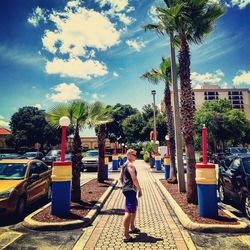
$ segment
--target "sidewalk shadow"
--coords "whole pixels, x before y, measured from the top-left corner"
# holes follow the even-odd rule
[[[108,209],[110,210],[101,211],[100,214],[101,214],[104,215],[102,214],[113,215],[118,215],[123,216],[124,214],[124,209]]]
[[[138,242],[151,243],[155,243],[159,241],[163,241],[163,239],[162,238],[158,238],[151,236],[146,233],[142,233],[142,232],[138,234],[137,233],[136,237],[135,237],[133,242]]]

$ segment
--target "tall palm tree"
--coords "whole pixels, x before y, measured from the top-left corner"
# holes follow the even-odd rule
[[[196,44],[201,43],[204,36],[212,31],[215,22],[224,12],[224,7],[221,5],[208,0],[164,0],[168,8],[156,8],[159,14],[158,16],[161,21],[160,25],[151,25],[150,29],[155,29],[160,34],[166,33],[173,37],[175,44],[179,45],[180,82],[181,88],[181,109],[183,132],[187,158],[187,201],[190,203],[197,203],[197,191],[195,179],[195,166],[194,135],[194,130],[193,119],[194,113],[192,101],[192,92],[190,76],[190,54],[189,43],[194,43]]]
[[[174,180],[176,180],[176,172],[175,153],[176,155],[175,146],[175,139],[173,118],[173,114],[171,102],[171,93],[170,89],[171,77],[171,63],[170,58],[164,59],[166,58],[162,58],[162,61],[159,68],[143,73],[140,78],[145,79],[154,84],[158,84],[160,81],[164,81],[165,85],[164,96],[165,107],[167,116],[167,124],[169,133],[170,141],[170,155],[171,165],[170,178]]]
[[[100,102],[96,102],[88,106],[88,115],[87,124],[91,127],[96,127],[97,131],[98,144],[99,154],[98,177],[97,175],[98,182],[104,182],[104,168],[105,164],[104,160],[105,156],[105,140],[106,136],[105,131],[106,124],[113,121],[112,116],[112,107],[110,106],[106,106]]]
[[[59,119],[63,116],[68,116],[74,128],[73,148],[72,155],[72,175],[73,173],[72,181],[72,185],[71,200],[77,202],[81,200],[81,194],[80,181],[82,152],[81,139],[79,133],[80,128],[84,127],[87,120],[88,113],[87,104],[82,101],[72,101],[74,102],[63,104],[59,104],[52,107],[46,115],[46,119],[48,123],[55,127],[59,127]]]
[[[216,20],[225,13],[222,5],[206,0],[176,0],[171,2],[175,6],[171,8],[179,9],[177,15],[171,15],[168,9],[164,9],[158,8],[161,18],[170,23],[172,27],[178,35],[179,49],[179,54],[178,56],[180,68],[181,103],[182,127],[187,158],[187,201],[190,203],[197,203],[197,193],[195,178],[195,161],[194,138],[194,126],[193,121],[194,113],[192,97],[192,90],[190,76],[190,52],[189,43],[194,43],[196,44],[201,43],[203,38],[212,31]]]
[[[174,30],[175,25],[173,16],[174,17],[178,15],[182,8],[182,4],[174,5],[173,1],[168,0],[164,0],[168,8],[168,15],[162,15],[160,12],[158,15],[158,22],[155,24],[149,24],[144,27],[145,31],[153,31],[160,35],[165,35],[169,36],[170,42],[170,47],[171,69],[171,74],[173,90],[173,97],[174,115],[175,135],[176,153],[176,157],[178,169],[178,188],[179,192],[185,192],[186,188],[184,175],[184,171],[182,155],[183,154],[182,145],[182,136],[179,131],[181,127],[180,117],[179,112],[179,102],[177,80],[177,74],[175,53],[175,49],[174,44],[178,45],[178,37],[175,35]],[[156,7],[158,12],[162,8]]]

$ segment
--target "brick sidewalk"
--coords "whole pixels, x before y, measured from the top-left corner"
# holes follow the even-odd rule
[[[102,210],[92,228],[86,230],[81,239],[75,247],[74,249],[86,249],[84,250],[97,249],[103,250],[108,249],[178,249],[183,250],[188,249],[181,233],[171,216],[154,182],[152,177],[148,171],[148,165],[141,161],[137,161],[136,163],[138,174],[138,178],[143,191],[143,196],[139,200],[138,214],[135,223],[137,227],[141,229],[141,233],[134,236],[136,240],[132,243],[123,243],[123,225],[124,203],[124,197],[119,186],[115,189]]]

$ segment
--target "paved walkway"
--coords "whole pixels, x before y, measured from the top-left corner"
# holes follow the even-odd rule
[[[124,203],[124,198],[120,188],[118,187],[113,191],[111,196],[106,203],[101,213],[96,220],[91,228],[87,229],[81,238],[75,246],[74,249],[82,249],[86,250],[95,249],[146,249],[178,249],[183,250],[188,249],[181,233],[171,216],[166,206],[163,201],[162,197],[154,182],[154,180],[148,170],[148,165],[141,161],[136,161],[139,181],[143,191],[143,196],[139,200],[139,204],[138,213],[136,221],[136,227],[140,228],[142,232],[135,236],[135,241],[132,243],[123,243],[123,225]]]

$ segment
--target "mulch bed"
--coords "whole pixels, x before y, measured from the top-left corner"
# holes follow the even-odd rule
[[[160,180],[161,182],[174,199],[188,216],[193,222],[208,224],[225,224],[236,225],[240,223],[234,218],[232,218],[220,209],[218,211],[218,217],[214,219],[209,218],[205,218],[199,217],[198,210],[198,205],[188,203],[186,197],[186,193],[179,193],[178,188],[178,184],[171,184],[169,183],[165,180]]]
[[[40,222],[64,222],[69,221],[83,219],[94,206],[98,201],[103,194],[112,183],[114,179],[109,179],[104,182],[106,183],[100,183],[95,179],[94,179],[85,184],[81,187],[81,198],[82,198],[80,202],[71,202],[70,207],[70,214],[65,217],[61,217],[55,216],[51,214],[51,206],[48,207],[39,213],[32,217],[32,219],[33,219]]]

